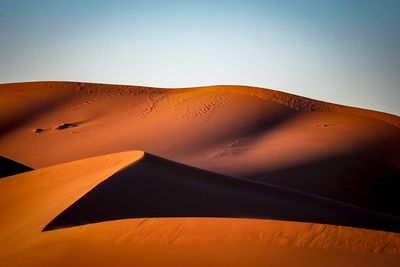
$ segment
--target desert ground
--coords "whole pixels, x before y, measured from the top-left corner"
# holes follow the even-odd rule
[[[329,103],[268,89],[242,86],[216,86],[170,89],[72,82],[30,82],[0,85],[0,260],[2,266],[327,266],[400,266],[400,117],[390,114]]]

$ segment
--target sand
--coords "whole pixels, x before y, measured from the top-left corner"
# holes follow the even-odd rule
[[[136,162],[115,173],[78,200],[61,213],[45,227],[44,231],[111,220],[135,218],[172,217],[213,217],[279,219],[284,220],[320,223],[389,231],[400,233],[400,218],[395,217],[313,195],[307,194],[249,180],[217,174],[187,166],[149,154],[143,152],[143,157]]]
[[[245,177],[338,200],[381,212],[399,215],[400,196],[395,188],[399,188],[400,144],[400,120],[398,116],[317,101],[272,90],[240,86],[217,86],[182,89],[163,89],[129,86],[55,82],[0,84],[0,155],[34,168],[39,168],[89,157],[131,150],[140,150],[195,167],[231,176]]]
[[[400,258],[400,234],[372,230],[311,223],[290,222],[271,220],[228,218],[145,218],[106,221],[78,226],[61,228],[56,230],[42,231],[49,222],[72,204],[86,195],[119,172],[127,170],[131,172],[130,168],[142,164],[144,153],[135,151],[96,157],[36,170],[8,177],[0,180],[0,236],[1,240],[0,261],[8,266],[121,266],[129,265],[154,266],[262,266],[270,264],[277,266],[338,266],[346,262],[351,262],[352,266],[396,266]],[[158,163],[153,160],[144,160],[149,164]],[[160,169],[159,164],[155,164],[152,169]]]
[[[354,266],[394,266],[399,260],[399,238],[397,221],[400,215],[398,188],[400,184],[400,118],[394,115],[318,101],[273,90],[241,86],[217,86],[177,89],[64,82],[32,82],[0,85],[0,155],[23,168],[0,179],[0,238],[2,246],[0,260],[10,266],[121,266],[131,264],[147,266],[342,266],[344,262]],[[155,187],[143,187],[151,177]],[[41,232],[49,224],[48,231]]]

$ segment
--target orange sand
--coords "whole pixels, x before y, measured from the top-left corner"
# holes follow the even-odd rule
[[[112,174],[142,158],[143,152],[112,153],[139,149],[162,157],[210,171],[276,185],[325,197],[400,217],[398,189],[400,168],[400,118],[394,115],[322,102],[272,90],[240,86],[217,86],[182,89],[163,89],[113,85],[61,82],[0,84],[0,155],[38,170],[31,171],[0,179],[0,262],[5,266],[122,266],[126,265],[151,266],[344,266],[396,266],[400,260],[400,234],[386,232],[317,224],[253,219],[206,218],[164,218],[115,220],[44,232],[40,232],[51,220]]]
[[[271,264],[275,266],[338,266],[345,262],[351,262],[352,266],[395,266],[400,261],[400,234],[353,228],[315,224],[251,219],[203,218],[172,218],[134,219],[111,221],[44,232],[40,232],[50,220],[99,183],[120,169],[141,159],[142,152],[126,152],[72,162],[16,175],[0,180],[0,236],[1,240],[0,261],[7,266],[123,266],[129,264],[144,266],[263,266]]]

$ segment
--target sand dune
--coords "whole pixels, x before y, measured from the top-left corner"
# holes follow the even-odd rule
[[[179,89],[170,89],[68,82],[32,82],[0,85],[0,141],[1,171],[6,177],[0,179],[0,261],[7,266],[341,266],[346,262],[354,266],[396,266],[400,260],[399,220],[400,214],[398,189],[400,185],[400,118],[394,115],[318,101],[273,90],[242,86],[215,86]]]
[[[106,182],[125,172],[140,171],[145,172],[150,180],[159,171],[173,170],[164,174],[166,179],[176,171],[174,179],[190,170],[196,173],[202,171],[186,167],[179,167],[174,163],[146,155],[141,152],[126,152],[82,160],[32,171],[5,178],[0,180],[0,234],[1,240],[0,261],[7,266],[122,266],[136,264],[143,266],[263,266],[267,265],[282,266],[339,266],[343,261],[351,262],[353,266],[395,266],[400,258],[400,235],[387,232],[329,225],[268,220],[223,218],[164,218],[115,220],[43,232],[42,229],[54,218],[72,205],[81,201]],[[132,184],[140,185],[135,177],[125,177]],[[110,208],[100,199],[92,205],[104,205],[104,209]],[[188,182],[202,178],[191,173]],[[126,209],[131,206],[132,202],[127,202]],[[127,189],[134,190],[134,186]]]
[[[231,176],[243,177],[319,195],[377,211],[396,215],[400,214],[399,206],[393,203],[400,202],[400,196],[395,188],[399,187],[400,151],[400,118],[393,115],[331,104],[270,90],[250,87],[228,86],[218,86],[183,89],[161,89],[140,87],[79,83],[42,82],[34,83],[0,84],[1,115],[0,120],[0,155],[6,156],[33,168],[37,168],[93,156],[137,149],[192,166]]]
[[[319,223],[367,228],[372,229],[400,232],[400,218],[370,211],[338,202],[277,187],[238,178],[220,175],[193,168],[145,153],[141,159],[119,171],[97,186],[60,214],[43,229],[48,230],[104,221],[134,218],[169,217],[215,217],[273,219]]]

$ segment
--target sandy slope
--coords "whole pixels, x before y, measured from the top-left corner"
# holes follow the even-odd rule
[[[272,90],[238,86],[219,86],[185,89],[160,89],[129,86],[54,82],[0,84],[0,154],[34,168],[42,167],[92,156],[137,149],[200,168],[228,175],[249,178],[335,199],[381,212],[400,215],[400,196],[397,189],[400,185],[400,141],[399,116],[325,103]]]
[[[243,179],[226,176],[183,165],[169,160],[145,153],[141,159],[117,172],[97,186],[61,213],[44,228],[45,231],[67,227],[118,219],[164,217],[215,217],[278,219],[292,221],[311,222],[389,231],[400,233],[400,218],[374,212],[316,196]]]
[[[346,266],[396,266],[400,260],[400,234],[389,232],[320,224],[329,223],[395,231],[399,228],[400,204],[400,118],[394,115],[331,104],[272,90],[240,86],[216,86],[182,89],[163,89],[128,86],[58,82],[0,84],[0,156],[8,159],[1,170],[15,175],[0,179],[0,264],[7,266],[179,266]],[[26,168],[10,173],[17,162],[38,170],[16,174]],[[248,217],[308,221],[315,223],[225,217]],[[173,162],[140,152],[122,152],[137,149],[177,162]],[[165,215],[169,218],[135,218]],[[204,170],[189,168],[184,163]],[[48,231],[41,231],[48,225]]]
[[[152,160],[146,160],[142,151],[121,153],[86,159],[32,171],[0,179],[0,236],[1,240],[0,261],[7,266],[121,266],[129,264],[144,266],[287,266],[341,266],[345,263],[354,266],[396,266],[400,259],[400,234],[354,228],[304,223],[249,219],[207,218],[177,218],[131,219],[103,222],[43,232],[41,230],[55,217],[94,188],[113,178],[116,173],[127,171],[139,171],[131,168],[145,161],[148,166],[142,170],[152,177],[155,169],[162,173],[167,168],[177,168],[173,165],[163,166]],[[185,166],[180,174],[184,174]]]

